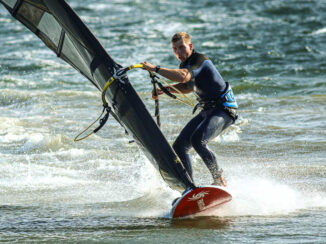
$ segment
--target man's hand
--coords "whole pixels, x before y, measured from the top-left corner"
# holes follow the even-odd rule
[[[157,93],[157,97],[155,94],[155,90],[152,91],[152,98],[155,100],[157,100],[159,95],[163,94],[162,90],[159,88],[156,89]]]
[[[144,66],[144,69],[151,71],[155,71],[156,67],[156,66],[150,63],[145,61],[145,62],[140,63]]]

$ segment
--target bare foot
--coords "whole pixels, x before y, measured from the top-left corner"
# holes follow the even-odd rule
[[[227,185],[226,181],[223,176],[218,177],[220,178],[214,179],[213,185],[224,186],[222,187],[227,187]]]
[[[227,187],[227,183],[224,177],[222,176],[220,176],[220,180],[221,184],[223,187]]]

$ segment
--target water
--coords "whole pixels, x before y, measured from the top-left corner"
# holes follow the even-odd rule
[[[169,189],[135,144],[131,144],[121,128],[112,118],[98,134],[78,143],[72,139],[98,117],[101,109],[100,93],[77,72],[61,61],[24,27],[10,16],[4,8],[0,8],[0,231],[0,240],[4,242],[87,242],[98,241],[121,243],[326,243],[326,152],[326,85],[325,81],[326,69],[326,4],[325,0],[279,1],[211,1],[148,0],[82,1],[70,0],[70,4],[93,31],[114,59],[125,66],[146,60],[164,67],[175,68],[178,64],[171,51],[170,38],[176,31],[187,31],[192,35],[195,48],[211,57],[225,79],[231,82],[240,106],[240,120],[210,144],[225,172],[233,198],[231,202],[207,216],[172,221],[168,216],[171,201],[179,194]],[[162,96],[161,103],[162,130],[171,144],[186,122],[192,117],[190,108]],[[151,85],[146,73],[139,70],[130,74],[130,80],[152,114],[154,113],[154,104],[150,97]],[[195,179],[198,184],[210,183],[209,173],[197,155],[192,151]]]

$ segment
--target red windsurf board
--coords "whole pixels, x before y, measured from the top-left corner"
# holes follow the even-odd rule
[[[185,216],[193,215],[198,213],[203,212],[209,209],[215,208],[227,202],[231,201],[232,197],[230,193],[223,187],[217,186],[208,186],[198,187],[192,190],[185,192],[180,198],[176,200],[172,207],[171,214],[172,218],[187,217]]]

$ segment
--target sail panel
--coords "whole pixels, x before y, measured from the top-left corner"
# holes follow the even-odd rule
[[[50,39],[54,46],[55,47],[57,47],[59,44],[62,28],[61,27],[58,23],[53,16],[45,12],[40,20],[38,25],[36,25],[41,32],[49,39]],[[51,26],[51,28],[48,27]]]
[[[16,11],[17,16],[21,16],[22,17],[28,22],[32,25],[36,27],[40,21],[41,18],[44,12],[44,11],[41,10],[26,2],[23,2],[18,9],[17,13]]]
[[[79,70],[83,72],[83,74],[87,76],[88,79],[92,79],[92,76],[90,70],[89,63],[91,59],[92,61],[92,56],[85,49],[79,45],[79,43],[74,41],[74,40],[70,35],[66,33],[64,40],[62,49],[62,53],[68,58],[70,62],[76,66]]]

